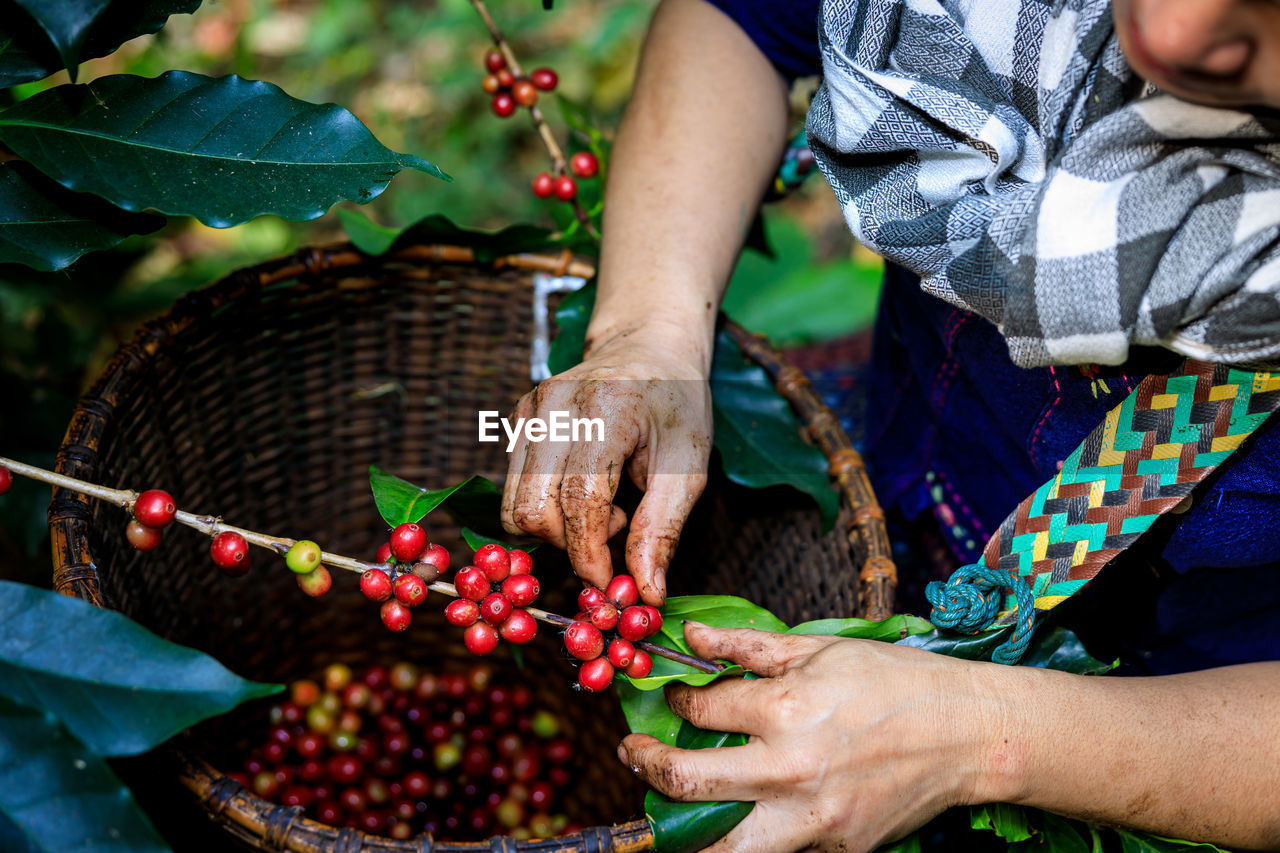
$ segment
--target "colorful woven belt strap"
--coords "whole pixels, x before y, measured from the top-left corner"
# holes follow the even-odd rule
[[[993,652],[994,661],[1013,664],[1020,660],[1031,637],[1038,611],[1048,611],[1082,589],[1113,557],[1136,541],[1159,517],[1181,503],[1203,479],[1234,452],[1280,405],[1280,373],[1252,372],[1188,359],[1175,374],[1147,376],[1063,462],[1061,471],[1019,504],[989,541],[979,562],[957,570],[946,583],[932,582],[926,590],[935,626],[971,633],[1013,626],[1012,635]]]

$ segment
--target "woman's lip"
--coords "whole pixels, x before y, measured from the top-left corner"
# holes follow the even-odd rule
[[[1181,77],[1176,71],[1158,60],[1151,54],[1144,41],[1136,21],[1132,6],[1130,6],[1125,17],[1125,22],[1129,31],[1127,35],[1132,49],[1141,63],[1158,74],[1169,79],[1177,80]]]

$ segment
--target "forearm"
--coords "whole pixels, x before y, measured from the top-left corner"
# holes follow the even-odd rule
[[[599,290],[587,340],[588,349],[639,329],[688,352],[704,371],[709,363],[716,311],[751,221],[776,167],[786,140],[787,118],[786,83],[735,22],[703,0],[665,0],[655,15],[644,50],[633,95],[617,138],[607,187]]]
[[[1011,668],[996,677],[1010,707],[1003,726],[1006,741],[994,744],[984,760],[990,788],[978,799],[1017,802],[1074,817],[1251,849],[1280,849],[1280,663],[1259,663],[1158,678],[1091,678],[1038,669]]]

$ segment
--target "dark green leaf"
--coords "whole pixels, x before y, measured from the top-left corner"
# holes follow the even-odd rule
[[[831,483],[826,459],[820,450],[803,440],[795,414],[761,367],[747,362],[735,342],[722,333],[717,339],[711,376],[715,446],[718,450],[726,475],[735,482],[754,488],[788,484],[814,499],[822,516],[824,532],[831,529],[838,513],[838,497]]]
[[[509,549],[517,547],[527,552],[533,552],[542,544],[536,541],[527,543],[523,542],[513,542],[511,537],[504,539],[486,536],[464,526],[461,530],[461,534],[468,546],[474,551],[487,544],[497,544]],[[518,651],[519,647],[515,646],[512,651]]]
[[[59,0],[52,2],[45,0],[15,0],[41,27],[58,52],[73,81],[77,75],[81,51],[91,29],[111,0]]]
[[[476,475],[453,486],[433,491],[416,486],[407,481],[383,471],[375,466],[370,466],[370,485],[379,514],[390,527],[409,522],[418,522],[426,515],[448,499],[459,502],[466,498],[492,501],[495,497],[500,502],[501,493],[497,486],[486,478]]]
[[[85,853],[144,853],[168,850],[130,794],[100,756],[94,754],[47,713],[26,708],[0,697],[0,848],[10,853],[81,851]]]
[[[722,802],[678,803],[651,789],[646,795],[645,802],[646,817],[654,833],[654,853],[689,853],[704,849],[727,834],[750,814],[755,804],[750,802]]]
[[[386,150],[351,113],[333,104],[315,105],[291,97],[272,84],[233,76],[215,79],[183,71],[172,71],[154,79],[123,75],[104,77],[88,84],[59,86],[36,95],[0,113],[0,140],[44,173],[70,189],[94,193],[128,210],[154,209],[172,215],[190,215],[213,227],[228,227],[266,213],[300,221],[318,217],[339,199],[369,201],[381,192],[396,173],[407,167],[445,178],[437,167],[419,158]]]
[[[1034,834],[1031,838],[1021,841],[1010,840],[1009,849],[1010,853],[1092,853],[1094,837],[1086,825],[1065,819],[1049,813],[1032,810],[1037,826]]]
[[[1043,624],[1039,627],[1020,665],[1057,669],[1073,673],[1094,675],[1109,672],[1116,663],[1106,664],[1089,655],[1074,632],[1056,625]],[[989,660],[995,647],[1005,640],[1012,629],[1007,627],[974,635],[965,635],[937,630],[901,639],[898,644],[914,646],[950,656],[973,660]]]
[[[834,636],[894,642],[903,637],[927,633],[934,630],[934,626],[926,620],[910,615],[898,615],[879,622],[853,618],[825,619],[802,623],[787,630],[788,634]]]
[[[510,226],[498,232],[492,232],[460,227],[442,215],[434,214],[420,220],[403,231],[393,245],[392,249],[427,243],[434,243],[472,248],[477,260],[486,263],[503,256],[520,253],[544,251],[557,245],[550,232],[542,228],[526,225]]]
[[[0,0],[0,88],[40,79],[61,70],[64,62],[57,49],[39,24],[12,0]],[[79,60],[107,55],[125,42],[138,36],[159,31],[171,15],[192,12],[200,6],[200,0],[112,0],[108,13],[100,16],[89,30],[79,52]],[[47,0],[28,0],[28,6],[48,7],[51,11],[61,4]]]
[[[358,211],[344,208],[339,208],[337,214],[340,222],[346,234],[354,246],[366,255],[379,256],[385,253],[395,242],[402,232],[398,229],[390,228],[374,222]]]
[[[165,641],[118,612],[97,608],[78,599],[8,581],[0,583],[0,694],[28,706],[50,711],[96,754],[107,756],[128,755],[146,751],[196,722],[227,711],[246,700],[277,693],[281,687],[242,680],[206,654]]]
[[[112,247],[129,235],[154,232],[166,221],[160,216],[126,212],[92,195],[71,192],[42,176],[28,164],[18,161],[0,164],[0,263],[19,263],[45,272],[64,268],[86,253]]]
[[[548,366],[552,375],[560,374],[581,362],[584,351],[586,332],[594,305],[596,286],[593,282],[565,297],[560,303],[556,312],[557,333],[550,346],[548,357]]]
[[[1001,837],[1013,843],[1031,838],[1035,833],[1029,822],[1027,812],[1021,807],[1009,804],[999,803],[972,807],[970,811],[970,822],[973,829],[991,830]]]

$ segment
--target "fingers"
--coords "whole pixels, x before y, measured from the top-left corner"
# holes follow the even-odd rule
[[[681,801],[752,801],[761,797],[771,781],[769,777],[770,766],[765,749],[759,742],[753,741],[741,746],[693,750],[685,750],[670,746],[648,735],[632,734],[623,740],[618,751],[619,759],[649,785],[670,798]]]
[[[837,638],[781,634],[751,629],[716,629],[687,620],[684,625],[684,635],[694,653],[705,658],[730,660],[757,674],[769,677],[777,676],[833,642]]]
[[[701,688],[674,683],[665,689],[665,696],[669,706],[675,714],[704,730],[763,735],[767,727],[767,718],[761,713],[770,703],[770,682],[740,678],[725,678]]]
[[[612,503],[627,455],[635,445],[638,437],[634,422],[617,421],[607,441],[583,442],[573,446],[565,467],[559,495],[567,550],[575,574],[598,587],[606,587],[612,575],[612,569],[607,540],[625,524],[626,514]]]
[[[525,531],[516,523],[514,516],[518,488],[521,482],[524,465],[526,440],[522,431],[508,458],[508,471],[504,483],[500,517],[502,525],[507,532],[518,535]],[[528,418],[535,409],[535,390],[524,395],[518,402],[513,416],[518,419]]]
[[[673,472],[651,474],[647,480],[645,493],[635,513],[626,547],[627,568],[636,579],[643,601],[659,607],[666,601],[666,572],[679,541],[681,531],[693,506],[704,489],[706,482],[705,464],[700,468],[687,467],[693,463],[667,460],[660,457],[650,461],[650,467]]]

